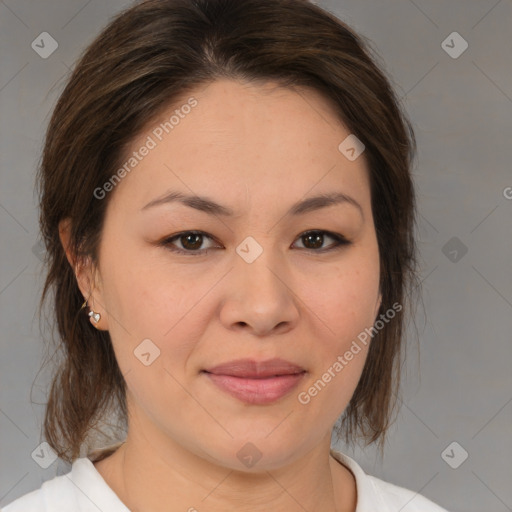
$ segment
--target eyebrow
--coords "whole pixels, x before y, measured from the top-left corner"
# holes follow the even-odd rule
[[[194,195],[187,195],[177,191],[171,191],[162,196],[151,201],[140,210],[143,211],[159,205],[178,202],[187,206],[211,215],[228,217],[232,217],[236,214],[233,210],[225,206],[221,205],[207,197]],[[364,214],[361,205],[352,197],[340,192],[335,192],[321,194],[307,198],[297,202],[291,206],[286,215],[290,214],[295,216],[318,210],[327,207],[340,204],[349,204],[357,208],[362,218],[364,219]]]

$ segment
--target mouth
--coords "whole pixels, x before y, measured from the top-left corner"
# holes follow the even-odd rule
[[[241,359],[212,367],[201,372],[219,389],[245,403],[256,405],[263,405],[273,403],[287,395],[297,386],[307,372],[304,368],[283,359],[274,359],[260,362],[249,359]]]

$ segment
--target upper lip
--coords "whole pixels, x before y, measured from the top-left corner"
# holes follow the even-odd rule
[[[281,358],[276,358],[263,361],[258,361],[251,359],[242,359],[234,360],[206,369],[206,372],[219,375],[224,375],[249,378],[264,378],[273,376],[297,374],[305,372],[304,368]]]

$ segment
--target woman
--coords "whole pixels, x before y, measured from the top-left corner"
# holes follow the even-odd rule
[[[45,421],[45,438],[57,455],[72,465],[72,470],[8,505],[4,512],[84,510],[127,511],[316,511],[359,512],[444,510],[423,496],[366,474],[355,460],[330,448],[332,430],[339,416],[347,443],[359,439],[382,446],[394,411],[407,298],[415,289],[414,194],[410,169],[415,147],[414,134],[388,82],[360,38],[342,22],[306,0],[146,0],[114,18],[82,56],[56,106],[48,130],[40,173],[41,225],[50,261],[42,302],[52,289],[57,323],[65,356],[50,389]],[[113,424],[126,432],[121,441],[98,451],[94,435],[105,431],[110,412],[117,415]]]

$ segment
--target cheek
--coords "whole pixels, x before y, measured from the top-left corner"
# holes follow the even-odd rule
[[[337,350],[342,350],[365,329],[373,325],[377,312],[379,289],[379,258],[372,253],[363,254],[355,253],[334,271],[332,269],[323,276],[314,288],[314,292],[308,292],[305,296],[312,309],[323,322],[326,328],[326,332],[331,334],[326,339],[328,351]],[[313,290],[310,285],[309,290]]]
[[[121,370],[126,371],[134,365],[137,369],[139,364],[134,355],[142,341],[148,339],[154,343],[160,352],[156,362],[170,368],[183,370],[189,355],[200,339],[208,317],[204,310],[204,305],[201,300],[218,280],[220,275],[209,273],[200,279],[195,279],[192,274],[186,277],[180,269],[162,265],[162,258],[157,262],[146,254],[136,252],[132,249],[125,253],[127,257],[120,259],[121,250],[116,254],[112,253],[104,259],[104,299],[109,315],[109,331]]]
[[[352,275],[348,275],[341,283],[336,295],[333,295],[329,312],[333,325],[333,329],[345,342],[349,339],[355,339],[359,333],[369,326],[373,324],[376,312],[376,305],[378,294],[378,276],[374,280],[371,275],[365,274],[358,274],[357,272]]]
[[[317,326],[313,360],[314,373],[308,384],[311,390],[310,398],[322,394],[321,398],[315,400],[314,409],[322,402],[327,402],[332,405],[323,410],[336,411],[340,405],[346,405],[355,390],[365,363],[371,339],[370,330],[374,323],[377,312],[379,289],[379,266],[378,253],[368,250],[355,252],[337,267],[336,271],[331,270],[324,276],[320,276],[320,281],[313,294],[306,295],[308,303],[319,319]]]
[[[372,263],[368,260],[358,266],[361,268],[347,266],[345,270],[336,273],[336,278],[325,279],[324,286],[319,288],[315,295],[311,297],[312,307],[320,319],[310,357],[313,372],[297,397],[300,408],[304,407],[312,417],[323,418],[328,425],[333,424],[347,406],[357,386],[366,360],[371,339],[368,333],[374,322],[376,311],[376,303],[378,296],[379,274]]]
[[[104,285],[104,297],[110,313],[126,331],[139,335],[148,336],[161,336],[164,330],[169,330],[172,326],[173,317],[179,312],[187,292],[186,288],[179,277],[179,273],[168,268],[162,268],[161,257],[159,262],[146,248],[140,248],[132,242],[122,241],[105,249],[102,272],[105,276]],[[119,329],[114,320],[113,329]]]

